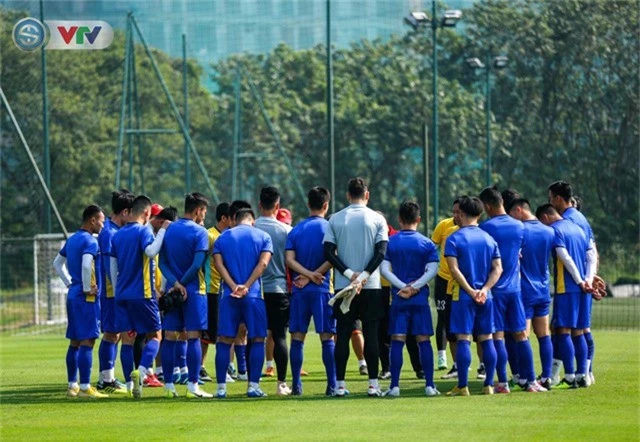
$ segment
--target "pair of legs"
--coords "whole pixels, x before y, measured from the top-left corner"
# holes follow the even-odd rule
[[[590,306],[591,298],[590,294],[580,293],[565,293],[554,295],[554,312],[555,338],[558,348],[557,354],[563,362],[565,373],[565,381],[573,387],[578,386],[589,386],[584,380],[589,371],[588,363],[589,353],[589,348],[584,331],[590,327]],[[574,367],[574,359],[578,365]]]
[[[101,317],[101,324],[103,335],[98,351],[100,376],[99,374],[99,387],[107,385],[113,389],[115,386],[115,363],[117,355],[117,346],[120,339],[120,335],[115,329],[115,298],[102,297],[100,301],[101,305],[100,311]]]
[[[437,320],[435,332],[435,339],[438,352],[438,369],[443,370],[447,368],[446,350],[449,336],[451,304],[451,295],[446,294],[449,281],[437,274],[435,280],[434,294],[437,316]],[[450,347],[451,355],[455,364],[455,336],[454,338],[454,347]]]
[[[290,313],[290,295],[287,293],[264,293],[264,299],[266,308],[267,320],[267,339],[272,339],[274,344],[273,353],[277,375],[278,384],[285,384],[289,357],[286,336]]]
[[[553,354],[553,347],[550,334],[549,319],[549,300],[542,300],[542,301],[531,303],[526,303],[525,307],[526,313],[526,333],[529,337],[532,327],[539,344],[539,353],[542,370],[540,378],[542,383],[549,385],[547,381],[551,376],[552,372]]]
[[[96,392],[90,385],[93,357],[92,357],[95,341],[99,335],[99,326],[100,310],[99,303],[95,303],[95,297],[91,298],[81,294],[77,296],[68,296],[66,303],[68,321],[66,335],[70,342],[67,352],[66,361],[68,384],[68,397],[87,396],[99,398],[107,396]],[[78,386],[78,372],[80,377]]]

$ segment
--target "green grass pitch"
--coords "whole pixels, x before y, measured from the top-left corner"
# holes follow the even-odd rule
[[[248,399],[244,395],[247,386],[240,383],[229,385],[229,397],[225,400],[189,400],[182,398],[172,400],[161,397],[161,389],[145,389],[142,400],[124,398],[93,401],[66,398],[65,339],[56,335],[0,337],[0,441],[46,440],[248,440],[502,440],[600,440],[640,440],[639,334],[632,332],[596,332],[595,387],[576,390],[556,390],[543,394],[529,394],[516,390],[512,394],[489,397],[480,395],[481,381],[471,380],[471,397],[424,397],[424,384],[413,376],[407,354],[401,382],[402,398],[366,398],[366,380],[357,374],[357,365],[352,355],[348,369],[347,386],[353,392],[349,398],[341,399],[323,397],[325,384],[318,339],[313,333],[307,339],[304,368],[311,373],[304,381],[304,397],[275,397],[275,380],[263,380],[263,388],[271,396],[261,399]],[[436,381],[442,394],[453,386],[454,382]],[[215,354],[211,351],[206,365],[213,372]],[[93,379],[97,378],[97,348],[94,357]],[[206,384],[204,389],[214,392],[214,385]],[[186,387],[178,386],[179,392],[184,393]],[[121,378],[119,361],[116,371]]]

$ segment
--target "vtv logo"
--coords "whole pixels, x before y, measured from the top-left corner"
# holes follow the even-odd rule
[[[63,49],[67,50],[90,49],[103,49],[109,46],[113,40],[113,30],[109,24],[103,21],[68,21],[48,20],[46,23],[50,30],[50,40],[45,49]]]

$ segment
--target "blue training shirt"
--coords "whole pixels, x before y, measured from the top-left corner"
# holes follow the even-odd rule
[[[557,221],[551,225],[555,233],[552,247],[553,247],[555,286],[556,294],[583,292],[582,289],[575,282],[570,274],[565,268],[563,263],[557,256],[555,249],[559,247],[565,248],[577,267],[581,279],[584,279],[586,275],[586,253],[589,248],[589,241],[583,230],[577,224],[565,219]]]
[[[98,241],[87,230],[79,230],[69,238],[60,251],[59,254],[67,259],[66,266],[71,277],[71,284],[68,291],[68,298],[72,298],[84,296],[82,284],[82,258],[84,254],[91,254],[94,258],[93,268],[91,278],[91,285],[97,284],[95,268],[99,252]]]
[[[291,250],[295,252],[296,260],[300,264],[307,269],[313,271],[319,267],[325,262],[323,240],[325,233],[328,228],[329,222],[320,216],[313,216],[307,218],[295,226],[288,235],[285,250]],[[323,283],[318,285],[310,281],[304,288],[300,289],[294,285],[292,288],[292,293],[303,292],[321,292],[328,293],[330,290],[330,277],[331,273],[329,269],[325,274],[325,279]],[[299,274],[292,270],[292,279],[295,279]]]
[[[571,221],[581,227],[587,237],[588,241],[596,241],[590,224],[584,215],[574,207],[569,207],[563,212],[562,217]]]
[[[102,284],[100,286],[100,298],[114,298],[114,292],[110,277],[110,259],[113,235],[121,228],[109,218],[107,218],[97,240],[99,245],[101,257],[101,263],[99,272],[101,277]]]
[[[143,250],[155,240],[153,234],[148,227],[136,222],[130,222],[119,229],[112,239],[111,256],[117,258],[118,274],[115,297],[119,299],[147,299],[155,297],[155,260],[147,256]]]
[[[522,222],[505,214],[494,217],[480,224],[480,228],[492,236],[498,245],[502,262],[503,272],[498,281],[492,290],[494,295],[499,295],[503,293],[509,293],[520,292],[521,288],[520,273],[520,251],[523,246],[524,238],[524,227]]]
[[[524,244],[521,253],[521,287],[523,300],[527,302],[533,302],[547,300],[550,298],[550,289],[549,291],[550,277],[548,263],[549,257],[551,253],[554,236],[554,230],[537,220],[528,220],[523,222],[524,226]]]
[[[437,247],[431,240],[415,230],[403,230],[389,238],[385,259],[391,263],[392,271],[399,279],[407,284],[411,283],[422,277],[425,271],[426,265],[431,262],[439,262],[439,256]],[[416,294],[408,299],[401,298],[397,294],[399,290],[395,287],[391,288],[393,298],[391,302],[406,305],[428,305],[429,288],[427,284]]]
[[[225,266],[231,277],[236,284],[244,284],[249,278],[257,264],[261,253],[266,252],[273,253],[273,249],[271,237],[265,232],[245,224],[241,224],[233,228],[228,229],[220,235],[215,242],[213,254],[221,254]],[[262,298],[261,277],[250,286],[247,297]],[[229,296],[231,293],[231,289],[223,279],[222,284],[222,296]]]
[[[160,253],[162,260],[168,264],[170,273],[180,282],[193,263],[196,253],[201,252],[208,253],[208,234],[206,229],[190,219],[185,218],[181,218],[174,222],[167,228]],[[208,263],[205,260],[204,264],[198,271],[197,277],[188,282],[185,286],[189,294],[194,293],[206,295],[206,283],[204,266]]]
[[[500,251],[497,243],[492,237],[477,226],[465,226],[450,235],[447,240],[445,247],[445,257],[451,256],[457,258],[459,269],[464,276],[470,286],[474,289],[481,289],[488,279],[491,269],[493,260],[501,257]],[[459,295],[460,286],[454,281],[453,300],[457,300]],[[488,298],[492,297],[491,291],[487,295]]]

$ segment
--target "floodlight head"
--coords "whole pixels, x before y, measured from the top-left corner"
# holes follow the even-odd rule
[[[493,63],[493,67],[496,69],[501,69],[505,68],[508,62],[508,57],[504,56],[498,56],[494,58]]]
[[[462,10],[445,10],[441,23],[441,26],[446,27],[455,27],[457,23],[462,17]]]
[[[465,61],[467,65],[471,68],[476,69],[481,69],[485,67],[485,66],[481,61],[479,58],[475,57],[473,58],[467,58]]]
[[[414,29],[418,29],[422,25],[428,24],[430,20],[426,13],[418,11],[419,12],[412,12],[404,18],[404,22],[410,26]]]

